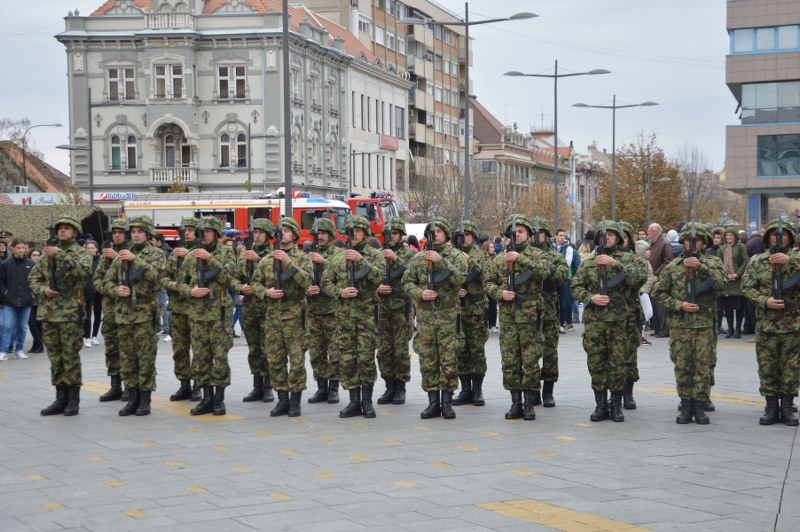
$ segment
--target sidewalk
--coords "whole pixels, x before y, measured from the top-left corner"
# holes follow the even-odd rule
[[[240,402],[251,386],[244,339],[237,339],[230,356],[234,384],[226,391],[227,416],[189,417],[190,402],[170,403],[167,397],[178,387],[172,372],[171,344],[159,341],[158,384],[151,416],[122,418],[116,414],[123,403],[98,403],[97,398],[107,387],[102,346],[82,350],[84,384],[79,417],[41,417],[38,411],[53,399],[46,354],[0,362],[0,528],[7,530],[184,530],[193,532],[227,530],[419,530],[716,530],[725,532],[763,530],[778,530],[796,530],[800,521],[800,468],[791,459],[797,430],[783,425],[758,426],[761,411],[754,345],[743,340],[720,340],[714,399],[717,407],[708,426],[676,425],[677,400],[666,338],[638,350],[641,379],[635,391],[639,409],[625,412],[625,423],[588,421],[594,406],[581,339],[582,326],[577,324],[574,331],[560,336],[560,379],[555,388],[556,409],[536,408],[537,421],[505,421],[509,399],[501,384],[498,335],[492,334],[486,348],[490,366],[485,385],[486,407],[457,407],[457,420],[420,420],[419,413],[427,404],[414,359],[406,406],[377,406],[378,419],[338,419],[338,411],[345,405],[307,405],[314,386],[309,367],[309,390],[304,394],[302,418],[269,418],[270,404]],[[384,390],[379,380],[375,397]]]

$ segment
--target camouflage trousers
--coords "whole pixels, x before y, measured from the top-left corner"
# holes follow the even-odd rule
[[[635,382],[639,380],[638,361],[638,350],[641,345],[641,328],[637,320],[632,317],[630,320],[626,321],[625,328],[626,337],[628,342],[628,350],[625,359],[625,369],[626,379]]]
[[[318,315],[310,314],[308,318],[306,337],[308,342],[310,361],[315,380],[327,380],[338,379],[339,371],[339,359],[335,350],[336,319],[334,314],[322,314]]]
[[[488,340],[489,332],[486,326],[485,314],[482,312],[479,314],[462,314],[461,319],[461,330],[464,336],[464,345],[463,349],[459,351],[457,363],[459,375],[477,375],[482,376],[486,374],[487,368],[485,350],[485,345]]]
[[[583,346],[587,356],[587,365],[592,381],[592,389],[596,391],[604,391],[609,390],[616,393],[621,393],[625,387],[626,375],[625,361],[629,346],[624,328],[625,323],[617,321],[591,321],[585,323],[585,329],[583,337]]]
[[[507,322],[501,319],[500,346],[502,363],[503,385],[506,390],[539,390],[541,386],[541,372],[540,363],[543,353],[543,335],[535,322],[523,323]]]
[[[543,346],[542,367],[541,376],[543,381],[558,381],[559,374],[558,359],[559,325],[558,319],[554,320],[543,320],[542,326],[543,332]]]
[[[190,322],[187,314],[171,312],[170,333],[172,340],[172,346],[174,369],[175,377],[179,380],[188,380],[192,378],[191,365],[191,341]]]
[[[377,378],[375,361],[376,341],[376,325],[373,311],[371,310],[356,318],[350,318],[338,320],[335,349],[339,359],[339,376],[341,385],[347,390],[367,385],[373,385]],[[346,302],[342,304],[350,304]]]
[[[306,389],[305,350],[303,331],[299,320],[282,320],[268,316],[265,321],[264,347],[268,363],[272,387],[278,391],[298,392]]]
[[[120,376],[121,367],[120,366],[120,359],[117,326],[115,319],[115,315],[111,312],[104,311],[101,328],[103,339],[105,346],[105,364],[107,368],[107,376]],[[113,300],[108,300],[107,306],[111,307],[114,303]]]
[[[83,319],[72,322],[43,322],[43,339],[51,366],[51,384],[56,385],[61,384],[71,386],[82,384],[82,378],[80,354],[83,340]]]
[[[217,320],[205,322],[195,322],[191,328],[191,347],[193,355],[192,362],[192,374],[198,386],[209,385],[213,386],[226,387],[230,385],[231,378],[230,367],[228,361],[228,352],[232,346],[232,331],[230,309],[225,314],[225,321]]]
[[[762,396],[768,396],[787,395],[796,396],[800,385],[800,376],[798,372],[800,365],[800,336],[799,332],[782,333],[764,332],[757,329],[756,334],[756,351],[760,384],[760,392]]]
[[[411,316],[405,313],[404,308],[392,311],[384,310],[379,311],[377,333],[377,343],[378,347],[377,356],[378,364],[382,378],[393,378],[409,383],[411,366],[410,361],[409,344],[412,334]]]
[[[158,337],[155,322],[149,321],[144,323],[128,324],[117,324],[119,336],[119,343],[121,366],[121,376],[126,388],[135,388],[141,391],[154,391],[156,387],[156,361]]]
[[[714,374],[717,363],[718,358],[717,357],[718,329],[715,322],[714,328],[713,341],[713,347],[711,360],[710,365],[710,385],[712,388],[715,384],[715,378]]]
[[[463,332],[458,335],[456,325],[456,313],[452,312],[453,319],[448,321],[426,319],[424,314],[419,316],[417,331],[413,345],[415,351],[419,356],[419,362],[422,379],[421,385],[425,392],[441,390],[454,391],[458,386],[458,368],[457,353],[463,349],[464,340]]]
[[[248,363],[251,374],[255,376],[266,377],[270,376],[264,341],[266,335],[265,320],[265,316],[263,312],[257,312],[250,308],[244,307],[242,311],[243,332],[247,343],[248,351]]]
[[[670,358],[674,365],[677,393],[683,399],[694,399],[700,401],[708,401],[710,392],[712,370],[711,366],[715,345],[716,335],[713,328],[692,329],[671,327],[669,343],[670,349]]]

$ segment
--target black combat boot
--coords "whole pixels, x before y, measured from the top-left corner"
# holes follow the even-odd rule
[[[194,382],[191,391],[190,401],[195,402],[201,401],[202,397],[201,389],[197,384],[195,380]]]
[[[703,403],[705,413],[706,412],[714,412],[715,410],[715,406],[713,402],[709,399],[709,400]]]
[[[269,376],[266,376],[263,383],[264,393],[262,401],[265,403],[269,403],[274,401],[274,395]]]
[[[456,419],[456,413],[453,408],[453,391],[445,390],[441,390],[441,402],[440,406],[441,410],[441,416],[445,419]]]
[[[129,398],[127,403],[119,412],[119,416],[127,416],[134,415],[139,405],[139,394],[138,389],[134,388],[128,388]]]
[[[535,420],[534,401],[536,395],[539,391],[529,390],[524,391],[523,416],[523,420]]]
[[[610,411],[611,420],[615,422],[624,422],[625,418],[622,409],[622,400],[623,392],[612,392],[611,397],[611,413]]]
[[[637,405],[634,399],[633,394],[634,380],[627,380],[625,387],[623,391],[623,405],[624,409],[629,410],[635,410]]]
[[[361,391],[361,406],[363,417],[368,418],[376,418],[376,413],[373,404],[372,398],[373,394],[374,384],[364,385]]]
[[[323,402],[327,402],[328,398],[328,379],[318,379],[316,380],[318,388],[316,392],[308,400],[308,404],[313,404]]]
[[[124,388],[120,397],[121,402],[128,402],[130,399],[130,392],[128,388]]]
[[[396,380],[391,377],[382,377],[386,384],[386,391],[376,400],[379,405],[391,404],[393,402],[396,391]]]
[[[475,406],[485,406],[485,401],[482,390],[482,386],[484,378],[484,375],[472,375],[472,404]]]
[[[471,403],[473,398],[472,380],[470,375],[458,376],[461,383],[461,389],[458,395],[452,400],[452,405],[459,406]]]
[[[54,402],[47,407],[41,410],[40,414],[43,416],[47,416],[59,414],[63,414],[64,411],[67,405],[68,400],[67,385],[61,384],[56,385],[56,397]]]
[[[263,400],[264,392],[264,377],[257,375],[253,375],[253,390],[247,395],[243,398],[243,402],[255,402]]]
[[[793,409],[793,402],[794,396],[790,395],[783,395],[781,399],[781,418],[784,424],[788,426],[798,426],[798,417],[792,413]]]
[[[738,339],[741,338],[741,333],[742,335],[741,328],[741,324],[737,324],[734,334],[734,338]]]
[[[170,396],[170,401],[178,401],[187,400],[192,397],[192,390],[191,383],[189,379],[181,379],[179,389],[175,393]]]
[[[120,400],[122,395],[122,391],[121,376],[111,376],[110,378],[111,384],[110,389],[98,399],[101,402],[108,402],[113,401]]]
[[[549,381],[545,380],[543,383],[543,386],[541,394],[542,400],[542,407],[548,408],[555,407],[556,404],[554,400],[553,392],[555,381]]]
[[[778,398],[775,396],[766,396],[766,405],[764,415],[759,420],[759,425],[771,425],[779,421],[780,417],[778,403]]]
[[[542,404],[542,400],[541,393],[538,389],[534,391],[533,400],[533,404],[534,406],[538,406]],[[523,404],[524,402],[524,392],[523,394]]]
[[[78,415],[79,411],[80,395],[80,386],[68,386],[67,393],[67,404],[63,412],[63,416],[73,416]]]
[[[286,415],[289,413],[289,392],[285,391],[277,390],[278,398],[278,402],[272,410],[271,409],[270,416],[275,417]]]
[[[339,380],[331,379],[328,384],[328,393],[327,400],[328,404],[338,404],[340,400],[339,395]]]
[[[395,393],[391,404],[397,405],[401,405],[405,403],[406,399],[406,382],[400,379],[394,379],[395,389]]]
[[[420,414],[421,419],[429,419],[441,416],[440,394],[438,390],[428,391],[429,404],[427,408]]]
[[[147,390],[147,391],[142,390],[139,394],[139,401],[135,413],[136,416],[145,416],[150,414],[151,410],[151,391]]]
[[[596,409],[590,416],[590,420],[594,422],[602,421],[610,418],[609,407],[605,391],[594,391],[596,405]]]
[[[217,386],[215,388],[213,402],[213,408],[212,412],[214,416],[225,415],[226,413],[226,406],[224,402],[225,396],[225,387]]]
[[[704,409],[704,402],[695,400],[693,400],[692,403],[694,415],[695,420],[697,424],[705,425],[710,423],[710,420]]]
[[[212,386],[207,384],[202,386],[203,396],[202,400],[193,408],[189,411],[191,415],[201,415],[211,413],[213,410],[213,405],[214,395]]]
[[[693,400],[689,399],[681,399],[680,412],[676,419],[676,424],[687,424],[691,422],[696,406]]]
[[[363,414],[362,413],[361,404],[361,387],[356,387],[349,390],[349,396],[350,402],[339,414],[339,418],[348,418]]]
[[[728,327],[727,331],[725,335],[725,338],[732,338],[734,333],[734,326],[732,320],[726,318]]]
[[[301,407],[302,391],[295,392],[290,392],[288,417],[299,417],[301,414]]]
[[[514,419],[518,419],[523,417],[522,396],[522,392],[519,390],[511,390],[510,393],[512,400],[511,408],[505,413],[505,419],[509,420]]]

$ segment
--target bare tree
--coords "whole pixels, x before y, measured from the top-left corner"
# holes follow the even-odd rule
[[[701,149],[697,146],[685,143],[679,150],[673,162],[680,170],[683,180],[687,219],[701,219],[712,216],[713,207],[717,194],[721,189],[718,178],[715,179],[714,174],[710,167],[709,161]]]

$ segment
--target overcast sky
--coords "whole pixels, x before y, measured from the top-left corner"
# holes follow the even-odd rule
[[[725,125],[736,123],[736,102],[725,86],[724,59],[729,47],[725,28],[726,2],[713,0],[471,0],[470,19],[497,18],[523,11],[535,12],[539,18],[472,27],[474,62],[471,72],[476,96],[499,120],[507,124],[517,123],[523,131],[531,127],[551,127],[553,118],[553,80],[503,77],[504,71],[517,70],[530,73],[552,73],[553,62],[558,59],[560,72],[606,68],[612,74],[559,80],[559,137],[566,142],[573,140],[578,151],[584,153],[592,140],[611,151],[611,110],[572,108],[573,103],[608,105],[616,93],[618,105],[653,100],[660,106],[618,110],[617,115],[617,146],[632,142],[640,131],[656,133],[668,156],[674,156],[685,142],[700,147],[715,171],[724,167]],[[4,82],[0,86],[0,116],[14,119],[29,118],[32,124],[63,123],[63,128],[36,128],[28,136],[51,164],[68,173],[68,153],[54,147],[68,142],[68,103],[65,50],[52,36],[65,29],[63,18],[71,8],[87,14],[102,4],[101,0],[39,0],[14,3],[6,0],[0,22],[0,67]],[[456,14],[463,15],[464,1],[438,0]]]

